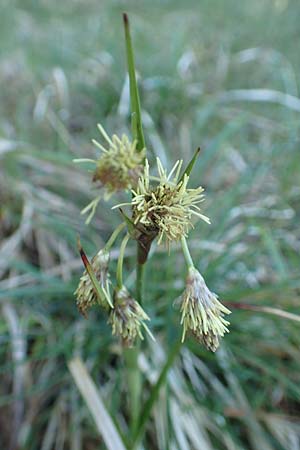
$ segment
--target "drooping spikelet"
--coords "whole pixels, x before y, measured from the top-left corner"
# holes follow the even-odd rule
[[[149,164],[147,158],[145,162],[144,174],[139,178],[137,188],[132,190],[132,199],[130,204],[133,211],[133,220],[136,225],[142,225],[144,229],[149,230],[154,234],[158,234],[158,244],[164,240],[168,245],[173,241],[177,241],[188,234],[189,229],[193,226],[191,220],[193,215],[197,216],[208,223],[210,223],[208,218],[201,213],[198,204],[204,200],[203,189],[201,186],[195,189],[187,188],[187,184],[189,180],[189,176],[185,174],[182,180],[179,180],[179,175],[182,163],[182,161],[177,161],[168,176],[162,165],[161,161],[157,158],[158,177],[150,177],[149,172]],[[153,178],[154,183],[150,183]]]
[[[132,347],[137,337],[143,340],[142,328],[144,328],[149,335],[153,338],[152,334],[144,322],[150,320],[149,316],[144,311],[137,301],[132,298],[124,285],[121,289],[116,290],[114,297],[114,308],[110,313],[108,321],[112,327],[112,334],[120,337],[124,346],[128,347]]]
[[[113,304],[110,297],[108,268],[109,260],[109,253],[104,250],[100,250],[93,258],[91,261],[91,269],[92,269],[101,289],[101,296],[98,295],[94,287],[90,276],[86,269],[80,279],[79,285],[74,294],[77,298],[77,306],[82,315],[87,316],[87,310],[96,303],[100,303],[106,309]]]
[[[114,192],[122,190],[129,190],[136,187],[139,177],[143,170],[143,162],[145,155],[145,150],[137,151],[136,146],[137,142],[135,141],[131,142],[124,133],[121,138],[114,134],[111,139],[100,124],[98,124],[98,128],[108,145],[108,148],[104,148],[100,143],[95,140],[92,141],[97,147],[101,149],[103,153],[100,158],[96,161],[97,166],[93,176],[93,181],[100,181],[105,189],[105,196],[108,197]]]
[[[219,345],[219,338],[224,336],[225,332],[228,332],[227,326],[230,323],[223,318],[224,314],[230,314],[230,311],[218,301],[217,296],[209,290],[202,276],[196,268],[190,266],[186,282],[186,288],[180,299],[181,322],[183,329],[182,342],[187,332],[191,332],[194,336],[210,350],[215,352]]]

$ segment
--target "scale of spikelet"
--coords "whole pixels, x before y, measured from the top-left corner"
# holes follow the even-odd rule
[[[100,299],[97,294],[87,270],[84,270],[83,274],[80,279],[79,285],[74,294],[77,298],[77,302],[76,303],[79,310],[84,317],[87,317],[87,311],[89,308],[99,302],[106,310],[111,302],[109,295],[109,280],[108,275],[109,253],[104,250],[100,250],[93,258],[91,262],[92,269],[99,284],[102,289],[103,294]]]

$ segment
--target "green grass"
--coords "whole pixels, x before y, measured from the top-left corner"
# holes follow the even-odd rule
[[[103,204],[91,226],[87,228],[79,211],[96,195],[88,171],[72,163],[72,158],[96,156],[90,138],[98,138],[96,124],[99,120],[109,132],[130,131],[128,101],[121,94],[125,79],[126,63],[121,14],[124,9],[130,16],[136,63],[139,73],[145,137],[151,159],[157,155],[171,167],[179,156],[187,162],[200,144],[202,151],[193,171],[192,184],[202,183],[206,190],[205,211],[213,221],[211,227],[199,222],[191,234],[193,257],[212,290],[216,291],[224,302],[271,306],[297,314],[299,310],[300,192],[299,125],[298,97],[300,60],[298,45],[300,6],[296,0],[237,2],[232,0],[129,2],[5,0],[1,9],[0,26],[0,296],[2,314],[0,318],[0,448],[18,444],[21,450],[56,449],[89,450],[106,448],[67,368],[67,361],[74,355],[81,355],[98,388],[108,409],[126,435],[126,383],[122,376],[123,363],[118,343],[112,338],[104,315],[97,309],[91,311],[88,322],[78,315],[73,296],[82,268],[76,248],[76,236],[79,232],[85,249],[90,257],[100,248],[120,220],[118,213],[109,210],[115,202]],[[300,447],[300,396],[299,323],[274,316],[232,307],[230,334],[224,339],[220,350],[214,356],[192,340],[187,341],[161,390],[146,431],[144,448],[164,450],[207,449],[295,450]],[[157,342],[144,344],[141,364],[145,381],[144,401],[169,352],[179,331],[179,312],[171,306],[183,289],[184,260],[175,247],[169,257],[162,248],[157,248],[147,266],[145,304]],[[256,101],[234,100],[232,90],[256,89]],[[285,104],[262,101],[262,89],[292,95],[280,98]],[[134,248],[130,248],[129,256],[125,263],[129,289],[134,284],[133,261]],[[116,265],[116,252],[111,261]]]

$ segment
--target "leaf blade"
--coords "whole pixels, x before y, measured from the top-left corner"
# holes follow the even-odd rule
[[[129,78],[130,92],[131,114],[131,119],[133,138],[137,140],[137,150],[142,151],[145,147],[145,141],[143,131],[141,116],[140,100],[136,77],[134,56],[131,37],[129,20],[127,14],[123,12],[123,18],[125,34],[126,52]]]
[[[94,420],[98,431],[102,436],[108,450],[127,450],[120,435],[102,400],[96,385],[87,371],[83,362],[79,357],[75,357],[68,362],[68,367],[75,382]]]
[[[181,177],[178,183],[179,185],[182,181],[183,182],[185,175],[189,176],[192,170],[198,156],[201,150],[200,147],[198,147],[195,152],[192,158],[188,164]]]

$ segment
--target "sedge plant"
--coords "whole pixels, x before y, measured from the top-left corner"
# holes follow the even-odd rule
[[[120,340],[127,368],[127,372],[131,434],[129,448],[134,448],[142,437],[144,428],[163,381],[186,336],[190,335],[210,351],[215,352],[219,346],[221,339],[228,330],[229,323],[226,317],[230,312],[208,288],[203,277],[195,266],[188,245],[189,232],[194,226],[194,219],[202,220],[209,225],[210,219],[202,213],[201,205],[204,200],[203,187],[190,187],[190,175],[200,151],[199,147],[190,162],[183,168],[183,160],[176,161],[171,170],[167,170],[158,157],[154,167],[150,167],[143,130],[140,103],[128,17],[125,13],[123,16],[129,77],[132,136],[109,136],[102,124],[97,124],[101,137],[100,141],[94,139],[93,143],[100,152],[98,160],[89,160],[95,165],[92,179],[99,187],[99,193],[82,212],[87,215],[86,224],[90,223],[97,211],[98,202],[106,200],[121,192],[127,194],[127,201],[114,205],[112,213],[119,214],[120,224],[114,231],[104,247],[89,261],[78,238],[78,246],[85,269],[75,293],[78,309],[86,318],[90,307],[101,306],[113,333]],[[153,390],[141,413],[142,379],[138,364],[138,360],[141,344],[145,337],[155,340],[155,336],[151,330],[151,320],[143,303],[144,271],[152,245],[154,241],[165,247],[166,252],[170,252],[173,243],[180,243],[187,267],[184,293],[176,302],[178,306],[178,327],[182,327],[180,338],[172,350]],[[135,292],[130,292],[123,277],[123,264],[127,244],[131,239],[136,243],[136,285]],[[115,277],[110,271],[109,262],[110,250],[122,235]],[[77,162],[87,161],[80,158]]]

